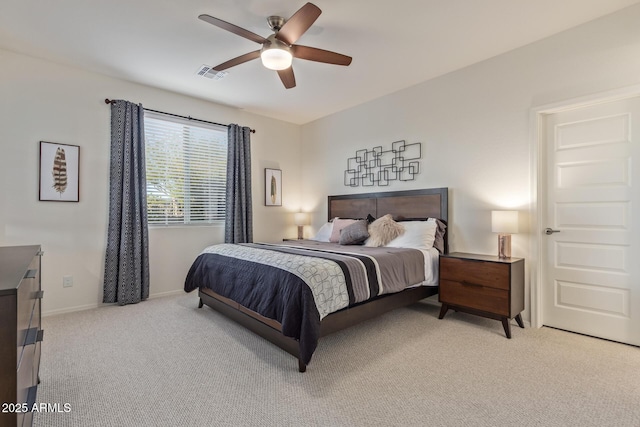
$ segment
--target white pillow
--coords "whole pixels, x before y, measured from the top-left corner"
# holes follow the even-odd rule
[[[419,249],[427,249],[433,247],[437,225],[435,219],[431,218],[426,221],[406,221],[400,222],[405,228],[405,232],[391,241],[385,246],[390,247],[412,248]]]
[[[333,223],[331,222],[327,222],[319,229],[316,235],[312,238],[310,240],[318,241],[323,242],[329,242],[332,233],[333,227]]]

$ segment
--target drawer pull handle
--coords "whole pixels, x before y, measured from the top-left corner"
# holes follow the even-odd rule
[[[463,281],[461,282],[463,286],[469,286],[478,287],[482,287],[482,285],[469,282],[465,281]]]
[[[27,394],[27,407],[29,408],[29,412],[30,412],[34,405],[36,400],[38,386],[34,384],[34,386],[29,387]]]
[[[32,345],[37,343],[43,341],[43,336],[44,330],[35,327],[27,330],[27,335],[25,341],[25,346],[28,345]]]
[[[44,292],[45,291],[42,290],[38,291],[35,295],[35,299],[42,299],[43,297]]]
[[[25,279],[29,279],[34,278],[37,276],[38,270],[36,269],[30,269],[29,271],[28,269],[24,277]]]

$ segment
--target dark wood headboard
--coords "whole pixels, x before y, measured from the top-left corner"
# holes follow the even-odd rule
[[[438,218],[448,225],[448,188],[425,189],[388,192],[367,193],[331,196],[328,197],[328,220],[336,217],[345,218],[366,218],[370,213],[375,219],[390,213],[396,219],[423,218]],[[445,233],[445,248],[448,248],[447,239],[447,233]]]

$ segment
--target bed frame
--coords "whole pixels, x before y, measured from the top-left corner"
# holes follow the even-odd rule
[[[393,214],[395,219],[425,218],[430,217],[438,218],[447,223],[448,219],[448,188],[443,188],[427,189],[332,196],[328,196],[328,218],[366,218],[368,214],[378,218],[388,213]],[[306,372],[306,365],[301,361],[298,340],[282,335],[280,322],[267,318],[245,307],[206,288],[199,288],[199,309],[205,304],[283,349],[297,358],[300,372]],[[438,288],[421,286],[412,288],[393,294],[386,294],[328,315],[321,322],[320,337],[346,328],[355,324],[378,316],[389,311],[412,304],[420,300],[438,293]],[[444,234],[445,252],[448,252],[447,232]]]

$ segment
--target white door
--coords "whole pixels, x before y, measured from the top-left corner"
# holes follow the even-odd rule
[[[546,222],[541,222],[542,227],[556,231],[543,237],[546,241],[546,277],[542,284],[543,321],[545,325],[630,344],[640,345],[640,120],[640,98],[636,97],[551,114],[546,117],[547,163],[547,207]]]

